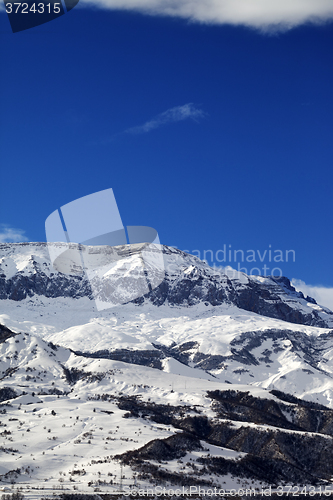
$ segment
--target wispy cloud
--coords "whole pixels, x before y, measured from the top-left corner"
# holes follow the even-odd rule
[[[28,238],[24,235],[25,231],[20,229],[10,227],[9,225],[5,224],[0,224],[0,243],[13,242],[21,242],[28,241]]]
[[[283,31],[305,23],[321,23],[333,20],[333,0],[201,0],[81,0],[79,6],[92,4],[107,9],[137,11],[145,14],[170,16],[184,18],[191,21],[203,23],[218,24],[243,25],[266,31],[273,30]]]
[[[196,107],[193,103],[189,103],[181,106],[174,107],[158,115],[150,120],[146,122],[142,125],[130,128],[125,131],[125,133],[138,134],[146,133],[168,123],[183,121],[183,120],[190,119],[197,121],[199,119],[204,117],[205,113],[201,110]]]
[[[307,285],[304,281],[298,279],[292,278],[291,284],[295,287],[297,291],[301,291],[305,296],[309,296],[315,299],[317,303],[328,308],[333,311],[333,288],[326,287],[320,286]]]

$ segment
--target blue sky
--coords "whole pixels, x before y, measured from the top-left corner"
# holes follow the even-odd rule
[[[115,10],[116,0],[100,0],[99,4],[82,4],[58,19],[36,28],[12,34],[6,14],[0,13],[1,48],[0,137],[1,188],[0,209],[0,241],[45,241],[44,223],[48,215],[59,207],[83,196],[112,186],[124,225],[147,225],[157,229],[162,243],[191,251],[211,250],[215,261],[216,252],[223,248],[259,251],[264,261],[240,263],[241,267],[278,267],[290,278],[300,279],[308,284],[333,287],[332,248],[333,70],[333,10],[325,0],[305,2],[321,12],[303,12],[300,1],[278,1],[279,9],[266,11],[261,0],[251,0],[255,10],[231,9],[229,0],[167,3],[156,0],[123,1],[124,10]],[[295,259],[275,264],[268,260],[268,250],[295,251]],[[238,262],[233,258],[227,263],[237,268]],[[211,264],[211,252],[205,256]],[[174,10],[165,12],[166,5]]]

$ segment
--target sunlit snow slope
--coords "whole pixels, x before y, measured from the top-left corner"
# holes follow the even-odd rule
[[[109,493],[124,487],[170,484],[178,486],[185,484],[226,487],[278,484],[313,484],[333,478],[331,459],[333,451],[333,313],[292,288],[288,279],[249,277],[241,273],[213,269],[195,257],[169,247],[162,247],[166,275],[159,286],[134,301],[98,311],[88,279],[74,269],[68,274],[58,273],[50,264],[46,243],[0,244],[0,481],[44,485],[51,489],[60,484],[83,491],[98,487]],[[103,293],[120,279],[119,267],[104,277],[98,289]],[[133,287],[141,261],[134,252],[129,272]],[[84,251],[98,259],[104,247],[85,247]],[[124,476],[122,486],[119,481],[121,470]]]
[[[55,271],[50,263],[46,244],[39,243],[23,244],[2,244],[0,248],[0,322],[17,332],[28,332],[81,353],[149,366],[177,374],[181,369],[195,368],[201,378],[203,371],[223,382],[239,383],[279,389],[331,406],[333,382],[332,312],[294,290],[287,279],[277,280],[269,278],[249,277],[241,273],[219,272],[193,256],[168,247],[163,247],[166,275],[160,286],[139,300],[97,312],[88,282],[82,276],[61,274]]]

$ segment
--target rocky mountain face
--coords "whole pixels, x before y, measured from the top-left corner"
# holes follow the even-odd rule
[[[328,328],[333,327],[333,312],[316,304],[315,300],[295,291],[287,278],[259,278],[232,271],[217,271],[195,257],[176,249],[162,246],[165,265],[165,276],[161,284],[150,292],[134,301],[139,304],[148,301],[157,307],[166,304],[172,306],[189,307],[203,302],[215,306],[223,304],[232,304],[241,309],[292,323]],[[0,300],[22,301],[28,297],[39,296],[50,298],[64,297],[73,298],[89,297],[93,301],[93,296],[90,284],[85,276],[74,274],[64,274],[52,269],[46,243],[12,243],[10,244],[0,244]],[[111,283],[115,278],[112,274],[102,279]]]
[[[47,245],[43,243],[22,243],[0,245],[0,322],[17,331],[26,331],[68,348],[89,359],[109,359],[145,366],[164,371],[172,370],[175,361],[187,369],[193,368],[227,383],[255,384],[268,388],[291,392],[299,397],[316,401],[329,406],[333,406],[333,337],[331,329],[333,313],[294,289],[287,278],[278,279],[249,276],[236,272],[214,269],[195,257],[170,247],[162,247],[165,273],[164,280],[147,294],[134,300],[103,311],[97,311],[89,279],[80,273],[62,274],[51,266]],[[111,272],[103,276],[100,291],[119,281],[119,273]],[[98,247],[86,247],[86,252],[92,251],[95,262],[103,248]],[[140,262],[133,260],[130,272],[134,281]]]
[[[333,470],[330,458],[333,450],[333,313],[294,289],[287,278],[278,279],[247,276],[242,273],[213,269],[195,257],[169,247],[163,247],[165,274],[160,285],[133,301],[100,311],[94,306],[96,297],[87,278],[79,273],[63,274],[52,268],[46,244],[42,243],[0,244],[0,484],[9,482],[74,486],[86,493],[95,489],[113,493],[118,489],[164,485],[230,488],[251,487],[259,489],[263,485],[317,485],[332,480]],[[115,283],[119,276],[112,272],[102,277],[100,291]],[[130,271],[134,282],[139,262],[134,260]]]
[[[277,390],[269,391],[249,386],[229,385],[215,380],[175,375],[128,363],[79,356],[64,348],[27,334],[16,334],[8,330],[0,343],[1,366],[0,377],[0,444],[1,464],[5,471],[0,472],[0,484],[12,483],[19,485],[48,483],[48,487],[58,485],[82,491],[116,492],[121,488],[133,489],[157,486],[200,486],[204,488],[251,488],[259,495],[260,487],[288,485],[326,486],[333,473],[333,410],[322,405],[305,401]],[[172,389],[179,381],[186,386],[186,391]]]
[[[325,440],[327,435],[333,435],[333,412],[322,406],[303,402],[278,391],[271,391],[277,400],[254,397],[249,393],[234,390],[208,391],[207,396],[210,400],[216,418],[210,419],[200,413],[194,416],[184,415],[180,418],[174,410],[144,404],[132,399],[121,403],[121,407],[129,409],[131,417],[137,417],[140,413],[158,422],[172,425],[183,432],[162,440],[155,440],[140,448],[117,457],[144,474],[163,477],[150,462],[178,459],[184,456],[184,450],[203,450],[205,444],[221,445],[245,454],[235,463],[220,457],[202,456],[198,461],[204,471],[197,472],[198,479],[206,473],[228,472],[246,478],[255,478],[275,485],[287,482],[308,484],[315,481],[316,471],[327,469],[327,478],[330,474],[331,467],[326,468],[333,442]],[[183,484],[193,484],[193,478],[183,476],[182,480]],[[307,434],[314,431],[315,435]],[[286,430],[298,432],[284,432]],[[194,463],[193,470],[197,470]]]

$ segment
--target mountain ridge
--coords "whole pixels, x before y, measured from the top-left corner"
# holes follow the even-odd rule
[[[302,292],[297,292],[288,278],[258,277],[249,276],[232,270],[218,270],[212,268],[198,258],[171,247],[161,246],[165,263],[165,278],[159,286],[132,302],[140,304],[147,300],[157,306],[164,304],[179,306],[190,306],[201,302],[216,306],[226,303],[233,304],[242,309],[265,316],[299,324],[323,327],[333,327],[333,312],[326,308],[318,305],[315,300],[309,297],[305,298]],[[34,295],[41,295],[49,298],[66,297],[76,298],[85,297],[93,300],[93,294],[88,280],[74,273],[69,275],[57,272],[51,265],[47,243],[2,243],[0,247],[0,300],[8,299],[18,301]],[[85,247],[92,249],[96,254],[96,249],[101,247]]]
[[[249,384],[282,391],[329,406],[333,406],[333,331],[321,325],[331,323],[331,311],[305,299],[302,293],[295,291],[287,278],[280,280],[273,278],[250,277],[236,272],[231,275],[211,268],[196,257],[169,247],[162,247],[165,266],[165,278],[159,287],[137,300],[99,311],[96,307],[88,280],[76,275],[65,275],[52,268],[48,256],[47,243],[3,244],[0,248],[0,287],[10,293],[21,293],[21,300],[12,300],[8,294],[1,300],[0,321],[15,332],[25,331],[67,348],[88,359],[102,358],[153,367],[171,373],[180,362],[183,370],[198,369],[203,377],[205,372],[223,382]],[[261,291],[260,313],[280,313],[281,319],[247,310],[250,298],[255,295],[258,286]],[[119,279],[119,275],[108,274],[106,282]],[[306,324],[285,321],[291,315],[293,320],[299,319]],[[88,247],[96,254],[104,250],[99,247]],[[240,308],[246,297],[247,309]],[[136,270],[134,259],[131,269]]]
[[[129,488],[157,485],[200,485],[204,487],[246,488],[288,484],[299,485],[330,484],[333,473],[330,458],[333,452],[333,313],[295,290],[288,279],[249,277],[241,273],[213,269],[195,257],[169,247],[162,247],[165,267],[165,278],[159,286],[138,299],[101,310],[96,307],[94,294],[88,280],[77,274],[62,274],[52,268],[47,252],[47,244],[0,244],[0,456],[4,465],[0,471],[0,481],[21,484],[40,484],[41,479],[54,487],[60,483],[87,492],[93,489],[115,493],[121,483]],[[122,278],[118,270],[108,273],[97,294],[111,283]],[[134,278],[139,263],[134,254],[130,270]],[[95,254],[104,250],[92,247]],[[120,473],[125,476],[119,484]]]
[[[179,375],[157,372],[152,368],[99,358],[87,359],[64,348],[25,333],[14,334],[0,343],[1,359],[7,359],[8,368],[2,374],[3,386],[0,390],[0,452],[6,473],[0,472],[0,481],[21,485],[40,485],[41,480],[55,487],[60,478],[65,485],[83,491],[98,487],[103,492],[116,492],[119,487],[119,471],[122,475],[122,484],[129,488],[148,488],[152,485],[180,486],[200,485],[206,488],[259,488],[263,485],[314,485],[327,484],[333,473],[330,457],[333,452],[333,410],[317,404],[300,400],[282,392],[243,385],[222,383],[211,377],[200,379],[193,368],[191,374]]]

